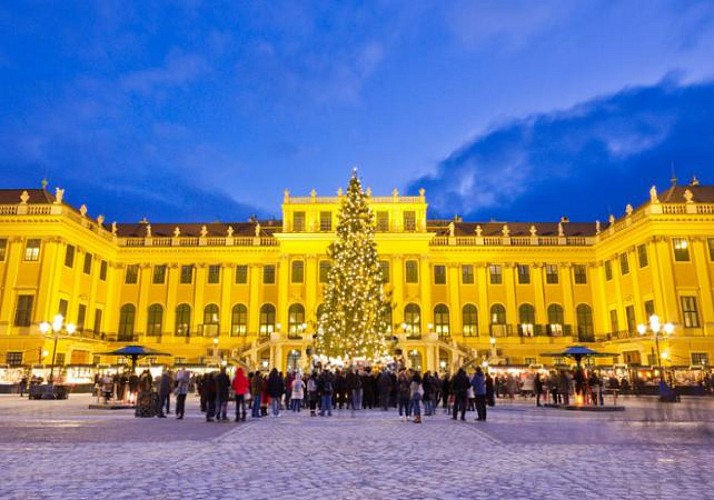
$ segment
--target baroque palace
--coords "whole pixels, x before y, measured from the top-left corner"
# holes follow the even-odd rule
[[[661,359],[673,366],[709,365],[714,349],[714,186],[701,186],[695,179],[688,187],[675,184],[659,194],[653,186],[639,207],[628,205],[622,214],[601,222],[476,222],[429,220],[424,190],[417,196],[370,196],[369,201],[376,218],[376,240],[393,307],[390,336],[394,351],[418,369],[443,370],[469,361],[513,365],[552,364],[561,360],[541,356],[579,342],[614,355],[597,363],[655,366]],[[0,362],[10,367],[50,364],[66,367],[116,363],[118,359],[100,354],[134,342],[171,354],[151,361],[165,365],[212,365],[223,362],[284,369],[307,365],[323,287],[331,264],[325,251],[333,239],[341,195],[294,197],[284,192],[281,221],[176,224],[164,223],[109,224],[102,216],[90,219],[86,205],[76,208],[63,201],[63,191],[42,189],[0,190]],[[59,314],[77,327],[42,333],[39,325]],[[665,333],[648,319],[653,315],[675,327]]]

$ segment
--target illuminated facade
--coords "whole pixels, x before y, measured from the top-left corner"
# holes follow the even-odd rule
[[[553,363],[539,354],[583,342],[619,356],[602,362],[655,365],[653,333],[638,334],[638,325],[647,323],[652,313],[675,325],[673,334],[658,339],[664,360],[675,365],[708,364],[714,354],[714,186],[700,186],[696,181],[687,186],[673,186],[659,195],[653,187],[646,202],[634,210],[629,204],[622,216],[605,222],[505,223],[428,220],[426,195],[373,197],[369,200],[376,217],[376,238],[393,305],[390,338],[409,363],[424,370],[450,369],[465,361],[486,361],[512,364]],[[62,190],[0,190],[0,363],[11,365],[48,364],[53,340],[40,332],[39,324],[60,314],[78,326],[75,334],[59,338],[56,361],[59,366],[113,363],[116,359],[96,355],[128,343],[139,343],[173,354],[157,360],[164,364],[200,364],[239,360],[251,366],[271,365],[282,369],[306,363],[323,286],[330,264],[325,251],[333,238],[341,193],[334,197],[294,197],[284,193],[281,221],[196,224],[107,224],[102,216],[89,218],[86,207],[74,208],[64,202]]]

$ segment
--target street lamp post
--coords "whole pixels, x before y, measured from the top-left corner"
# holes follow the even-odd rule
[[[57,314],[53,319],[52,323],[45,321],[39,324],[40,331],[45,335],[51,332],[54,339],[51,361],[51,367],[48,382],[51,387],[54,385],[54,369],[56,358],[56,353],[59,336],[64,330],[68,335],[72,335],[75,331],[75,325],[72,323],[64,323],[65,318],[61,314]]]
[[[660,335],[671,335],[674,331],[674,327],[673,323],[669,322],[661,324],[659,317],[654,314],[649,317],[649,325],[641,324],[638,325],[637,329],[640,335],[645,335],[648,330],[648,326],[653,335],[656,353],[655,354],[656,358],[655,358],[660,374],[660,378],[664,380],[661,358],[662,358],[659,345],[659,339]]]

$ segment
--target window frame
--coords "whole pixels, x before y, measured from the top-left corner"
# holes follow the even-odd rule
[[[442,264],[435,264],[433,267],[434,282],[432,283],[435,285],[447,285],[447,270],[446,265]]]
[[[545,283],[553,285],[559,284],[559,272],[557,264],[545,264]]]
[[[75,256],[76,252],[76,248],[73,244],[68,244],[65,249],[65,253],[64,266],[68,268],[73,268],[74,266]]]
[[[471,285],[475,284],[475,272],[473,264],[461,264],[461,281],[462,285]]]
[[[166,264],[161,264],[159,265],[155,265],[153,269],[152,278],[152,284],[161,285],[165,284],[166,280],[166,272],[167,268]]]
[[[579,285],[587,285],[587,266],[583,264],[573,264],[573,278],[574,284]]]
[[[649,264],[649,259],[647,249],[647,245],[643,243],[637,246],[638,262],[639,268],[646,268]]]
[[[494,285],[498,285],[503,284],[503,269],[501,265],[497,264],[489,264],[489,284]]]
[[[416,211],[412,210],[406,210],[402,212],[402,216],[403,228],[404,232],[416,232],[417,228],[416,215]]]
[[[13,321],[13,326],[18,327],[29,327],[32,323],[32,316],[34,305],[34,301],[35,295],[31,294],[19,294],[16,299],[15,310]]]
[[[273,264],[263,265],[262,272],[262,285],[275,285],[277,280],[277,275],[276,266]]]
[[[689,249],[689,242],[687,238],[672,238],[672,243],[673,257],[675,262],[691,262],[691,257]]]
[[[40,259],[42,240],[37,238],[31,238],[26,240],[24,255],[24,262],[38,262]]]
[[[320,232],[332,232],[332,211],[320,211],[319,216],[319,228]]]
[[[180,273],[179,284],[185,285],[189,285],[193,284],[194,278],[194,264],[189,264],[187,265],[181,265],[180,269]]]
[[[516,264],[517,276],[517,283],[522,285],[531,284],[530,273],[530,266],[527,264]]]
[[[243,337],[247,336],[248,326],[248,309],[246,305],[241,303],[236,303],[231,310],[231,329],[230,336],[235,337]]]
[[[435,306],[433,311],[434,319],[434,330],[439,337],[443,337],[450,336],[450,313],[449,308],[446,304],[440,303]]]
[[[419,264],[417,260],[409,259],[405,261],[404,265],[405,267],[405,284],[419,284]]]
[[[683,295],[680,298],[680,303],[682,310],[683,327],[688,329],[693,328],[700,328],[701,326],[698,310],[697,296]]]
[[[181,303],[176,306],[175,313],[174,332],[174,336],[181,337],[188,337],[191,333],[191,321],[192,307],[187,303]]]
[[[290,284],[300,284],[304,283],[305,279],[305,261],[300,259],[296,259],[291,261],[290,272]]]
[[[149,306],[147,310],[147,315],[146,336],[161,336],[163,327],[163,315],[164,309],[161,304],[156,303]]]
[[[479,333],[478,328],[478,309],[476,305],[470,303],[466,303],[462,308],[462,332],[463,336],[468,337],[478,336]],[[472,322],[467,323],[467,319],[473,319]]]
[[[139,264],[130,264],[126,266],[126,269],[124,283],[128,285],[133,285],[138,284],[139,272]]]
[[[619,258],[620,270],[621,275],[624,276],[630,273],[630,269],[628,256],[626,252],[624,252],[619,254]]]
[[[208,266],[207,279],[207,284],[220,284],[221,278],[221,264],[212,264]]]

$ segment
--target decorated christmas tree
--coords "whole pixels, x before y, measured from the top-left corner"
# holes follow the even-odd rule
[[[383,287],[383,275],[378,259],[377,247],[374,238],[374,216],[367,203],[368,197],[363,190],[355,168],[341,204],[336,231],[336,240],[329,246],[328,253],[333,261],[324,290],[323,304],[317,322],[317,333],[315,339],[316,352],[327,357],[358,358],[376,359],[386,354],[385,336],[389,326],[388,321],[390,304]]]

